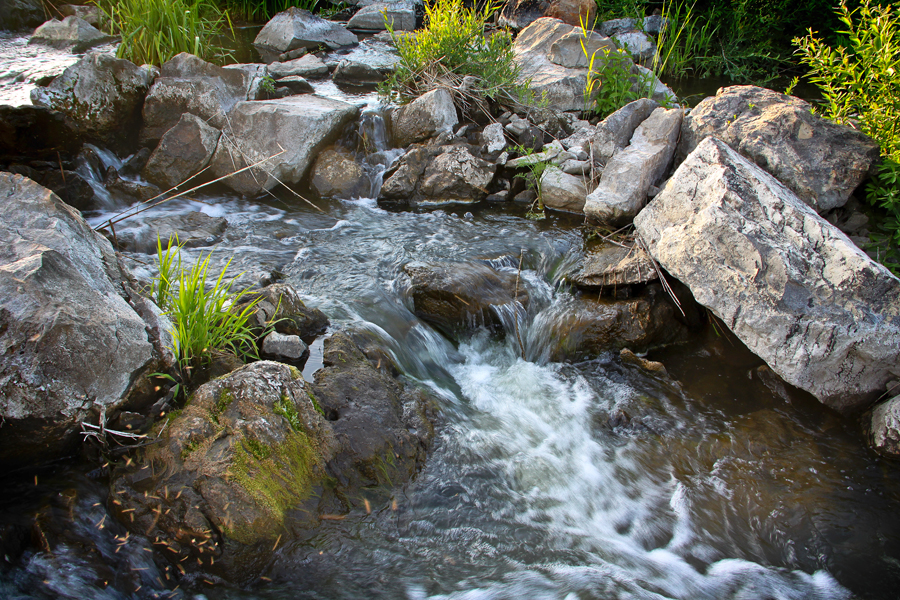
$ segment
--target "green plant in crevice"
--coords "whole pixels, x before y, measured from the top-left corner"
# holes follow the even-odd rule
[[[207,281],[211,252],[205,256],[200,255],[196,264],[188,270],[183,267],[180,254],[182,247],[175,238],[175,244],[170,243],[164,251],[162,243],[158,239],[158,258],[160,270],[152,285],[152,296],[172,322],[173,351],[184,380],[189,382],[191,372],[206,362],[212,349],[229,350],[238,355],[257,357],[256,338],[248,322],[260,299],[253,300],[237,310],[230,310],[248,291],[231,292],[232,281],[226,282],[224,277],[231,260],[226,263],[211,288],[207,289]]]
[[[212,40],[226,28],[231,28],[230,17],[212,0],[94,0],[101,13],[101,27],[111,34],[120,36],[122,41],[117,50],[117,57],[127,59],[136,64],[148,63],[159,66],[183,51],[207,60],[223,59],[226,51]]]
[[[551,164],[547,161],[539,160],[526,165],[528,173],[516,173],[514,177],[524,179],[528,188],[534,190],[536,197],[526,213],[526,217],[533,220],[543,220],[546,216],[545,208],[543,203],[541,183],[541,179],[545,170]],[[524,157],[531,156],[535,153],[533,149],[524,147],[520,145],[515,148],[518,154]]]
[[[382,97],[401,102],[410,100],[439,86],[459,90],[461,96],[469,96],[458,100],[464,103],[482,96],[489,99],[519,99],[528,94],[527,86],[518,83],[519,69],[514,60],[511,34],[505,30],[488,33],[488,25],[501,5],[493,0],[484,1],[481,8],[467,8],[461,0],[430,0],[425,7],[425,27],[412,35],[395,33],[387,20],[386,25],[400,57],[396,70],[378,89]],[[460,89],[462,81],[467,76],[474,76],[474,84],[464,92]]]
[[[871,137],[879,144],[884,163],[867,187],[867,201],[885,212],[882,226],[886,233],[882,240],[888,243],[886,256],[898,256],[900,241],[900,159],[900,16],[893,13],[891,5],[883,6],[864,0],[859,7],[851,10],[844,1],[835,11],[845,29],[840,31],[848,45],[832,47],[809,31],[805,37],[793,39],[801,62],[810,68],[807,78],[821,90],[823,97],[819,110],[823,117],[835,122],[853,126]]]

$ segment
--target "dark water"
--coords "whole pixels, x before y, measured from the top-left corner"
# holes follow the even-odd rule
[[[214,271],[231,259],[230,273],[249,286],[277,270],[335,325],[362,328],[381,340],[410,380],[431,389],[441,409],[436,445],[418,478],[371,511],[324,523],[311,539],[281,543],[259,582],[243,590],[201,575],[178,582],[166,580],[141,535],[127,533],[107,516],[105,480],[84,475],[99,465],[75,461],[6,475],[0,510],[5,557],[0,568],[0,598],[146,598],[275,599],[290,598],[619,599],[792,599],[894,598],[900,579],[899,467],[868,452],[856,421],[839,417],[805,394],[786,387],[738,342],[712,328],[690,342],[653,351],[647,358],[661,362],[668,372],[644,370],[611,353],[568,364],[544,360],[558,339],[550,332],[574,296],[563,280],[585,250],[579,219],[559,214],[535,223],[514,205],[388,212],[367,198],[318,202],[321,212],[282,192],[252,202],[224,193],[167,203],[118,226],[117,231],[144,230],[155,217],[196,210],[228,219],[229,228],[211,258]],[[518,319],[525,350],[523,359],[515,335],[495,336],[479,330],[459,341],[449,341],[414,316],[402,266],[411,260],[484,261],[499,269],[517,273],[519,256],[532,303],[527,313],[502,315],[511,326]],[[139,278],[150,278],[155,257],[129,253],[124,257]],[[94,225],[110,217],[113,208],[88,217]],[[184,250],[188,264],[210,249]]]

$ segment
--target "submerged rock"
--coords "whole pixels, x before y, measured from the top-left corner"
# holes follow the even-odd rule
[[[95,27],[84,20],[75,16],[69,16],[61,21],[54,19],[48,21],[36,29],[28,43],[45,45],[61,49],[65,48],[74,53],[82,53],[93,47],[112,42],[119,38],[104,34]]]
[[[227,220],[223,217],[213,217],[197,211],[192,211],[185,214],[168,216],[156,218],[149,222],[149,226],[134,230],[117,231],[118,250],[155,254],[157,247],[157,239],[163,242],[163,247],[167,249],[169,240],[189,248],[212,246],[220,241],[227,227]]]
[[[494,328],[503,326],[501,311],[527,309],[529,302],[529,294],[523,281],[517,281],[516,274],[498,271],[482,263],[432,263],[412,262],[403,267],[404,272],[410,277],[411,285],[410,291],[416,315],[447,333],[453,334],[459,331],[484,326]]]
[[[587,252],[578,270],[567,278],[575,284],[584,287],[618,287],[650,282],[659,276],[649,255],[635,243],[630,247],[605,243]]]
[[[628,147],[614,155],[605,166],[598,187],[587,196],[583,213],[592,221],[611,226],[625,225],[641,210],[646,202],[650,188],[658,184],[671,165],[680,130],[683,113],[682,109],[667,109],[659,107],[637,127]]]
[[[134,382],[146,370],[160,370],[163,355],[158,337],[160,326],[149,304],[131,291],[128,273],[117,258],[109,242],[93,231],[75,210],[62,202],[55,194],[24,177],[6,173],[0,174],[0,246],[2,250],[0,276],[0,414],[3,424],[0,439],[0,463],[24,464],[55,457],[73,446],[82,420],[97,420],[96,412],[111,413],[125,403]]]
[[[698,302],[713,311],[745,344],[787,382],[809,392],[834,409],[847,411],[864,407],[883,391],[886,383],[900,374],[900,281],[858,249],[845,235],[828,223],[777,180],[717,139],[706,138],[677,170],[661,192],[635,219],[635,226],[656,260],[670,273],[688,286]]]
[[[138,127],[143,102],[154,76],[150,69],[137,66],[126,60],[116,59],[111,55],[97,52],[89,54],[67,69],[47,87],[32,89],[31,98],[33,104],[62,112],[75,124],[79,132],[92,141],[97,141],[109,147],[120,147],[128,141],[130,132]]]
[[[359,109],[351,104],[314,95],[303,95],[274,100],[238,103],[230,113],[229,126],[224,131],[211,162],[213,175],[217,177],[226,176],[244,167],[268,159],[261,165],[227,178],[223,183],[240,194],[255,195],[271,189],[279,183],[292,184],[300,182],[319,150],[338,135],[343,125],[358,116]]]
[[[280,59],[280,55],[296,49],[304,48],[311,49],[323,44],[332,49],[358,43],[358,38],[341,25],[318,17],[306,10],[291,7],[272,18],[258,34],[253,43],[265,62],[270,63]]]
[[[845,204],[852,193],[867,176],[879,157],[879,146],[867,136],[852,127],[836,124],[812,114],[810,105],[800,99],[755,86],[733,86],[720,89],[715,96],[705,99],[693,109],[685,119],[678,151],[679,158],[683,159],[706,137],[713,136],[723,141],[775,177],[820,213]]]
[[[159,144],[150,156],[142,172],[146,179],[166,190],[181,184],[207,166],[216,149],[221,132],[205,123],[202,119],[190,113],[184,113],[179,121],[168,131],[163,136]]]

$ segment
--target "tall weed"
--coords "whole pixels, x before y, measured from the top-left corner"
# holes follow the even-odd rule
[[[227,13],[221,10],[216,3],[210,0],[95,0],[101,12],[102,26],[111,34],[120,36],[122,40],[116,55],[137,64],[147,63],[159,66],[177,54],[187,52],[209,61],[222,57],[225,53],[222,47],[212,42],[213,38],[222,32],[225,27],[231,28],[231,23]]]
[[[655,56],[652,70],[659,76],[667,75],[677,79],[697,72],[697,66],[710,59],[715,53],[713,45],[719,26],[714,9],[704,20],[695,13],[696,1],[689,6],[685,0],[665,0],[662,11],[663,27],[657,39],[657,52]]]

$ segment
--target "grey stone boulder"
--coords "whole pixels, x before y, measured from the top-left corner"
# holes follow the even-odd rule
[[[297,49],[304,48],[311,49],[323,44],[333,49],[358,43],[358,38],[341,25],[318,17],[306,10],[291,7],[272,18],[263,28],[253,42],[265,62],[274,62],[282,54]]]
[[[413,31],[416,27],[416,21],[415,8],[413,2],[400,1],[396,2],[377,2],[361,8],[347,23],[347,28],[351,30],[382,31],[386,29],[386,22],[390,24],[393,31]]]
[[[508,144],[504,132],[503,124],[497,123],[491,123],[484,128],[481,133],[481,138],[484,151],[490,154],[499,153],[506,149]]]
[[[634,61],[639,62],[645,61],[653,57],[656,51],[656,46],[652,39],[644,33],[640,31],[633,31],[629,32],[622,32],[611,35],[618,46],[628,51]]]
[[[616,44],[609,38],[592,31],[585,37],[580,30],[576,29],[564,35],[552,43],[549,50],[548,59],[553,63],[560,66],[570,68],[588,68],[592,58],[595,70],[599,70],[600,66],[605,64],[605,58],[607,53],[616,51]]]
[[[287,90],[287,95],[294,95],[315,93],[315,89],[313,87],[305,78],[298,76],[287,76],[276,81],[276,91],[280,88]]]
[[[599,166],[604,166],[617,151],[626,147],[638,126],[659,106],[657,102],[646,98],[642,98],[629,103],[608,116],[596,126],[590,145],[593,161]]]
[[[868,427],[871,446],[880,453],[892,456],[900,456],[900,396],[896,396],[874,407],[869,420]]]
[[[180,184],[207,166],[216,149],[221,132],[217,129],[208,125],[200,118],[190,113],[184,113],[181,118],[170,130],[165,133],[142,171],[144,178],[165,190]]]
[[[632,72],[637,75],[637,81],[632,85],[632,91],[637,92],[642,96],[647,97],[662,105],[673,107],[678,105],[678,98],[674,91],[665,84],[649,69],[639,64],[635,64]]]
[[[35,160],[53,162],[57,161],[57,151],[61,154],[63,161],[68,160],[80,150],[82,142],[73,122],[64,114],[44,107],[28,105],[18,106],[0,105],[0,159],[4,164],[25,163]]]
[[[90,53],[66,70],[47,87],[37,87],[31,91],[32,104],[56,110],[66,115],[86,138],[113,147],[119,147],[129,138],[128,131],[134,129],[139,122],[142,104],[153,80],[153,73],[149,68],[138,67],[129,61],[115,58],[111,55],[103,53]]]
[[[306,306],[296,289],[285,283],[276,283],[257,290],[252,290],[244,294],[233,310],[240,311],[250,302],[257,301],[248,322],[255,331],[263,332],[269,323],[274,323],[275,331],[285,335],[295,335],[306,341],[310,342],[330,325],[327,316],[318,309]]]
[[[239,102],[256,99],[257,89],[264,72],[257,67],[251,70],[219,67],[190,54],[180,53],[162,65],[159,75],[147,95],[143,108],[143,124],[140,135],[142,143],[152,147],[179,121],[184,113],[191,113],[217,129],[222,129],[227,123],[226,115]]]
[[[300,366],[305,362],[309,355],[309,347],[296,335],[288,335],[273,331],[264,338],[261,345],[261,353],[264,358],[268,358],[289,364]]]
[[[493,179],[496,169],[496,165],[473,155],[469,149],[463,146],[456,146],[448,148],[433,158],[425,168],[418,186],[419,202],[434,203],[474,203],[484,198],[487,194],[487,188]]]
[[[121,227],[117,231],[116,240],[120,250],[150,254],[155,254],[157,250],[157,240],[162,241],[164,249],[168,247],[168,242],[178,243],[188,248],[211,246],[221,241],[228,224],[224,217],[213,217],[197,211],[192,211],[181,215],[172,215],[155,218],[149,223],[149,227],[141,227],[134,230]]]
[[[304,56],[293,60],[282,62],[275,62],[268,64],[266,68],[267,74],[277,81],[283,77],[297,76],[305,78],[316,78],[328,75],[329,70],[326,64],[318,57],[312,54],[308,54]]]
[[[412,262],[404,265],[403,270],[410,279],[410,294],[416,315],[446,333],[451,335],[480,326],[491,328],[503,328],[502,313],[506,310],[528,309],[530,297],[524,282],[520,281],[517,290],[515,273],[497,270],[485,264],[477,262],[451,262],[445,263],[423,262]]]
[[[879,159],[879,149],[876,143],[860,132],[848,126],[838,125],[812,114],[810,105],[802,100],[762,88],[751,86],[734,86],[720,89],[714,97],[707,98],[695,107],[685,119],[681,141],[678,150],[679,159],[683,159],[706,137],[713,136],[720,139],[777,178],[819,213],[843,205]]]
[[[635,220],[635,228],[664,270],[688,286],[698,302],[711,310],[756,354],[787,382],[811,393],[824,404],[841,412],[863,408],[883,392],[886,384],[900,373],[900,281],[868,256],[781,183],[720,140],[708,137],[689,155],[662,190]]]
[[[100,11],[98,6],[94,5],[82,5],[64,4],[58,8],[63,17],[73,16],[77,17],[95,27],[99,27],[100,23]]]
[[[445,88],[437,88],[421,96],[410,103],[395,110],[391,115],[391,122],[395,146],[400,147],[405,147],[412,143],[427,139],[442,131],[450,131],[459,121],[451,92]]]
[[[345,124],[358,116],[359,109],[351,104],[314,95],[302,95],[276,100],[237,103],[230,113],[229,126],[223,133],[211,162],[213,175],[219,178],[266,159],[263,164],[229,177],[223,182],[239,194],[255,195],[271,189],[279,183],[292,184],[300,182],[320,149],[336,138]]]
[[[109,242],[93,231],[76,210],[61,202],[52,192],[19,175],[0,173],[0,374],[0,418],[4,424],[0,433],[0,463],[33,465],[35,461],[58,457],[76,443],[82,419],[96,424],[100,413],[111,414],[125,404],[136,380],[147,370],[164,368],[162,350],[149,331],[155,327],[147,318],[164,320],[130,288],[130,275],[116,256]],[[155,323],[158,335],[167,328]]]
[[[320,197],[328,197],[348,199],[365,195],[370,191],[370,182],[359,161],[349,151],[335,147],[324,150],[318,155],[311,172],[311,185]]]
[[[409,203],[415,195],[419,180],[429,162],[439,151],[432,148],[426,148],[419,145],[413,145],[399,160],[396,169],[387,176],[379,192],[379,199]]]
[[[541,199],[545,207],[557,210],[582,214],[586,197],[588,192],[583,177],[567,174],[557,167],[549,166],[543,171],[540,179]]]
[[[631,18],[620,18],[604,21],[599,28],[599,33],[604,36],[609,37],[622,33],[626,33],[636,31],[638,30],[638,23],[637,19]]]
[[[576,270],[566,278],[580,287],[596,288],[617,287],[646,283],[658,278],[658,274],[649,255],[637,243],[629,247],[608,243],[604,243],[588,251]]]
[[[95,27],[82,19],[75,16],[69,16],[60,21],[53,18],[36,29],[28,43],[44,45],[60,49],[66,49],[75,53],[82,53],[94,47],[112,42],[119,38],[104,34]]]
[[[344,59],[339,62],[334,71],[332,78],[335,83],[352,86],[374,86],[387,79],[394,70],[393,64],[386,69],[381,68],[365,62],[359,62],[348,59]]]
[[[645,205],[651,186],[657,185],[670,167],[675,151],[683,114],[682,109],[666,109],[659,107],[654,110],[648,118],[637,127],[628,147],[614,155],[604,168],[598,187],[587,196],[584,212],[588,220],[612,226],[620,226],[628,223]]]
[[[581,18],[587,23],[593,23],[596,12],[596,4],[588,0],[550,0],[549,2],[536,0],[507,0],[501,11],[499,22],[500,26],[520,30],[524,29],[541,17],[552,17],[574,26],[578,26]]]
[[[7,30],[12,31],[33,28],[44,22],[45,16],[42,2],[39,0],[0,0],[0,30]]]
[[[335,61],[333,77],[335,83],[354,86],[374,86],[388,78],[396,69],[400,59],[393,45],[368,38],[346,52],[342,50],[338,55],[333,57]]]

